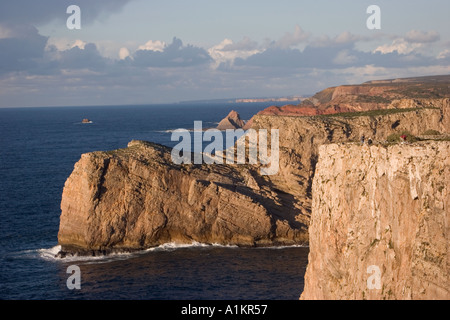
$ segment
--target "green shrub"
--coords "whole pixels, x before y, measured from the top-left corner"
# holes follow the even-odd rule
[[[394,133],[390,135],[387,137],[387,141],[391,143],[400,142],[401,142],[404,140],[400,137],[404,135],[406,136],[406,142],[413,142],[417,141],[417,138],[407,131],[403,131],[399,133]]]

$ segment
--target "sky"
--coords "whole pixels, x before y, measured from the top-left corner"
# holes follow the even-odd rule
[[[391,0],[368,1],[360,0],[327,1],[277,0],[230,0],[224,1],[202,0],[16,0],[0,2],[0,107],[124,105],[171,103],[190,100],[289,96],[294,95],[310,95],[330,86],[361,83],[369,80],[444,74],[450,74],[450,0],[417,1]],[[374,12],[366,12],[370,4],[380,7],[380,29],[369,29],[366,24]],[[72,11],[66,13],[70,4],[80,7],[80,29],[68,29],[67,20],[72,21]]]

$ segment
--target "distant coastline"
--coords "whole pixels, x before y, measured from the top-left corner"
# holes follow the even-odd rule
[[[260,97],[240,98],[218,99],[193,100],[185,101],[181,101],[177,103],[182,104],[204,104],[225,103],[231,103],[229,104],[237,103],[254,103],[277,102],[295,102],[299,103],[310,95],[300,96],[294,95],[296,96],[274,97]]]

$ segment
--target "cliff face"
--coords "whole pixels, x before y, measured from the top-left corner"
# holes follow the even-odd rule
[[[309,117],[256,115],[253,119],[253,128],[279,129],[280,137],[280,168],[278,174],[268,177],[273,185],[278,189],[292,196],[303,214],[298,218],[308,224],[311,210],[311,192],[312,180],[318,156],[318,147],[323,144],[341,142],[354,142],[359,141],[362,135],[377,142],[385,141],[390,134],[406,130],[415,135],[419,135],[430,129],[436,130],[442,133],[450,134],[450,99],[438,99],[436,100],[428,100],[426,106],[433,108],[420,108],[394,110],[390,113],[375,113],[367,115],[361,114],[353,115],[349,114]],[[416,106],[413,101],[404,100],[410,106]]]
[[[305,243],[307,239],[306,227],[295,220],[295,208],[290,208],[291,204],[283,201],[276,192],[270,189],[265,181],[245,166],[207,165],[173,165],[170,156],[170,149],[162,146],[140,141],[132,141],[126,149],[109,152],[96,152],[83,155],[65,185],[62,198],[60,225],[58,240],[64,251],[86,253],[97,251],[141,249],[172,241],[183,243],[200,242],[242,245],[246,246]]]
[[[450,299],[449,262],[450,191],[448,182],[450,178],[450,141],[431,141],[411,144],[398,144],[387,147],[352,144],[334,144],[324,145],[319,148],[319,158],[313,183],[312,215],[310,229],[310,253],[302,299]]]
[[[260,177],[258,165],[174,165],[170,157],[170,149],[154,144],[134,141],[125,149],[108,152],[96,152],[83,155],[65,184],[61,205],[61,215],[58,241],[66,251],[88,251],[124,249],[141,249],[171,241],[188,242],[196,241],[200,242],[247,245],[297,244],[308,241],[308,226],[310,222],[313,177],[318,155],[318,146],[326,143],[358,141],[362,134],[376,141],[383,141],[390,133],[405,130],[417,135],[431,128],[447,134],[450,129],[450,99],[428,100],[427,106],[386,114],[304,117],[274,116],[256,115],[251,123],[254,129],[279,129],[280,163],[278,174]]]

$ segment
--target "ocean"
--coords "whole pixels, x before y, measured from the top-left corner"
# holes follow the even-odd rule
[[[99,257],[56,258],[61,196],[64,184],[82,154],[87,152],[123,148],[133,139],[147,140],[172,147],[179,142],[171,141],[171,130],[180,128],[191,129],[196,120],[202,120],[204,127],[213,127],[233,109],[239,112],[242,119],[249,120],[254,113],[272,104],[264,103],[238,104],[215,103],[211,104],[185,104],[168,105],[80,107],[16,108],[0,108],[0,300],[58,300],[62,299],[103,300],[297,300],[303,289],[303,279],[306,268],[309,248],[305,247],[243,248],[195,243],[188,245],[169,244],[139,252]],[[71,264],[79,267],[81,276],[81,290],[69,290],[66,283],[70,275],[66,271]],[[93,120],[89,125],[80,123],[85,118]]]

